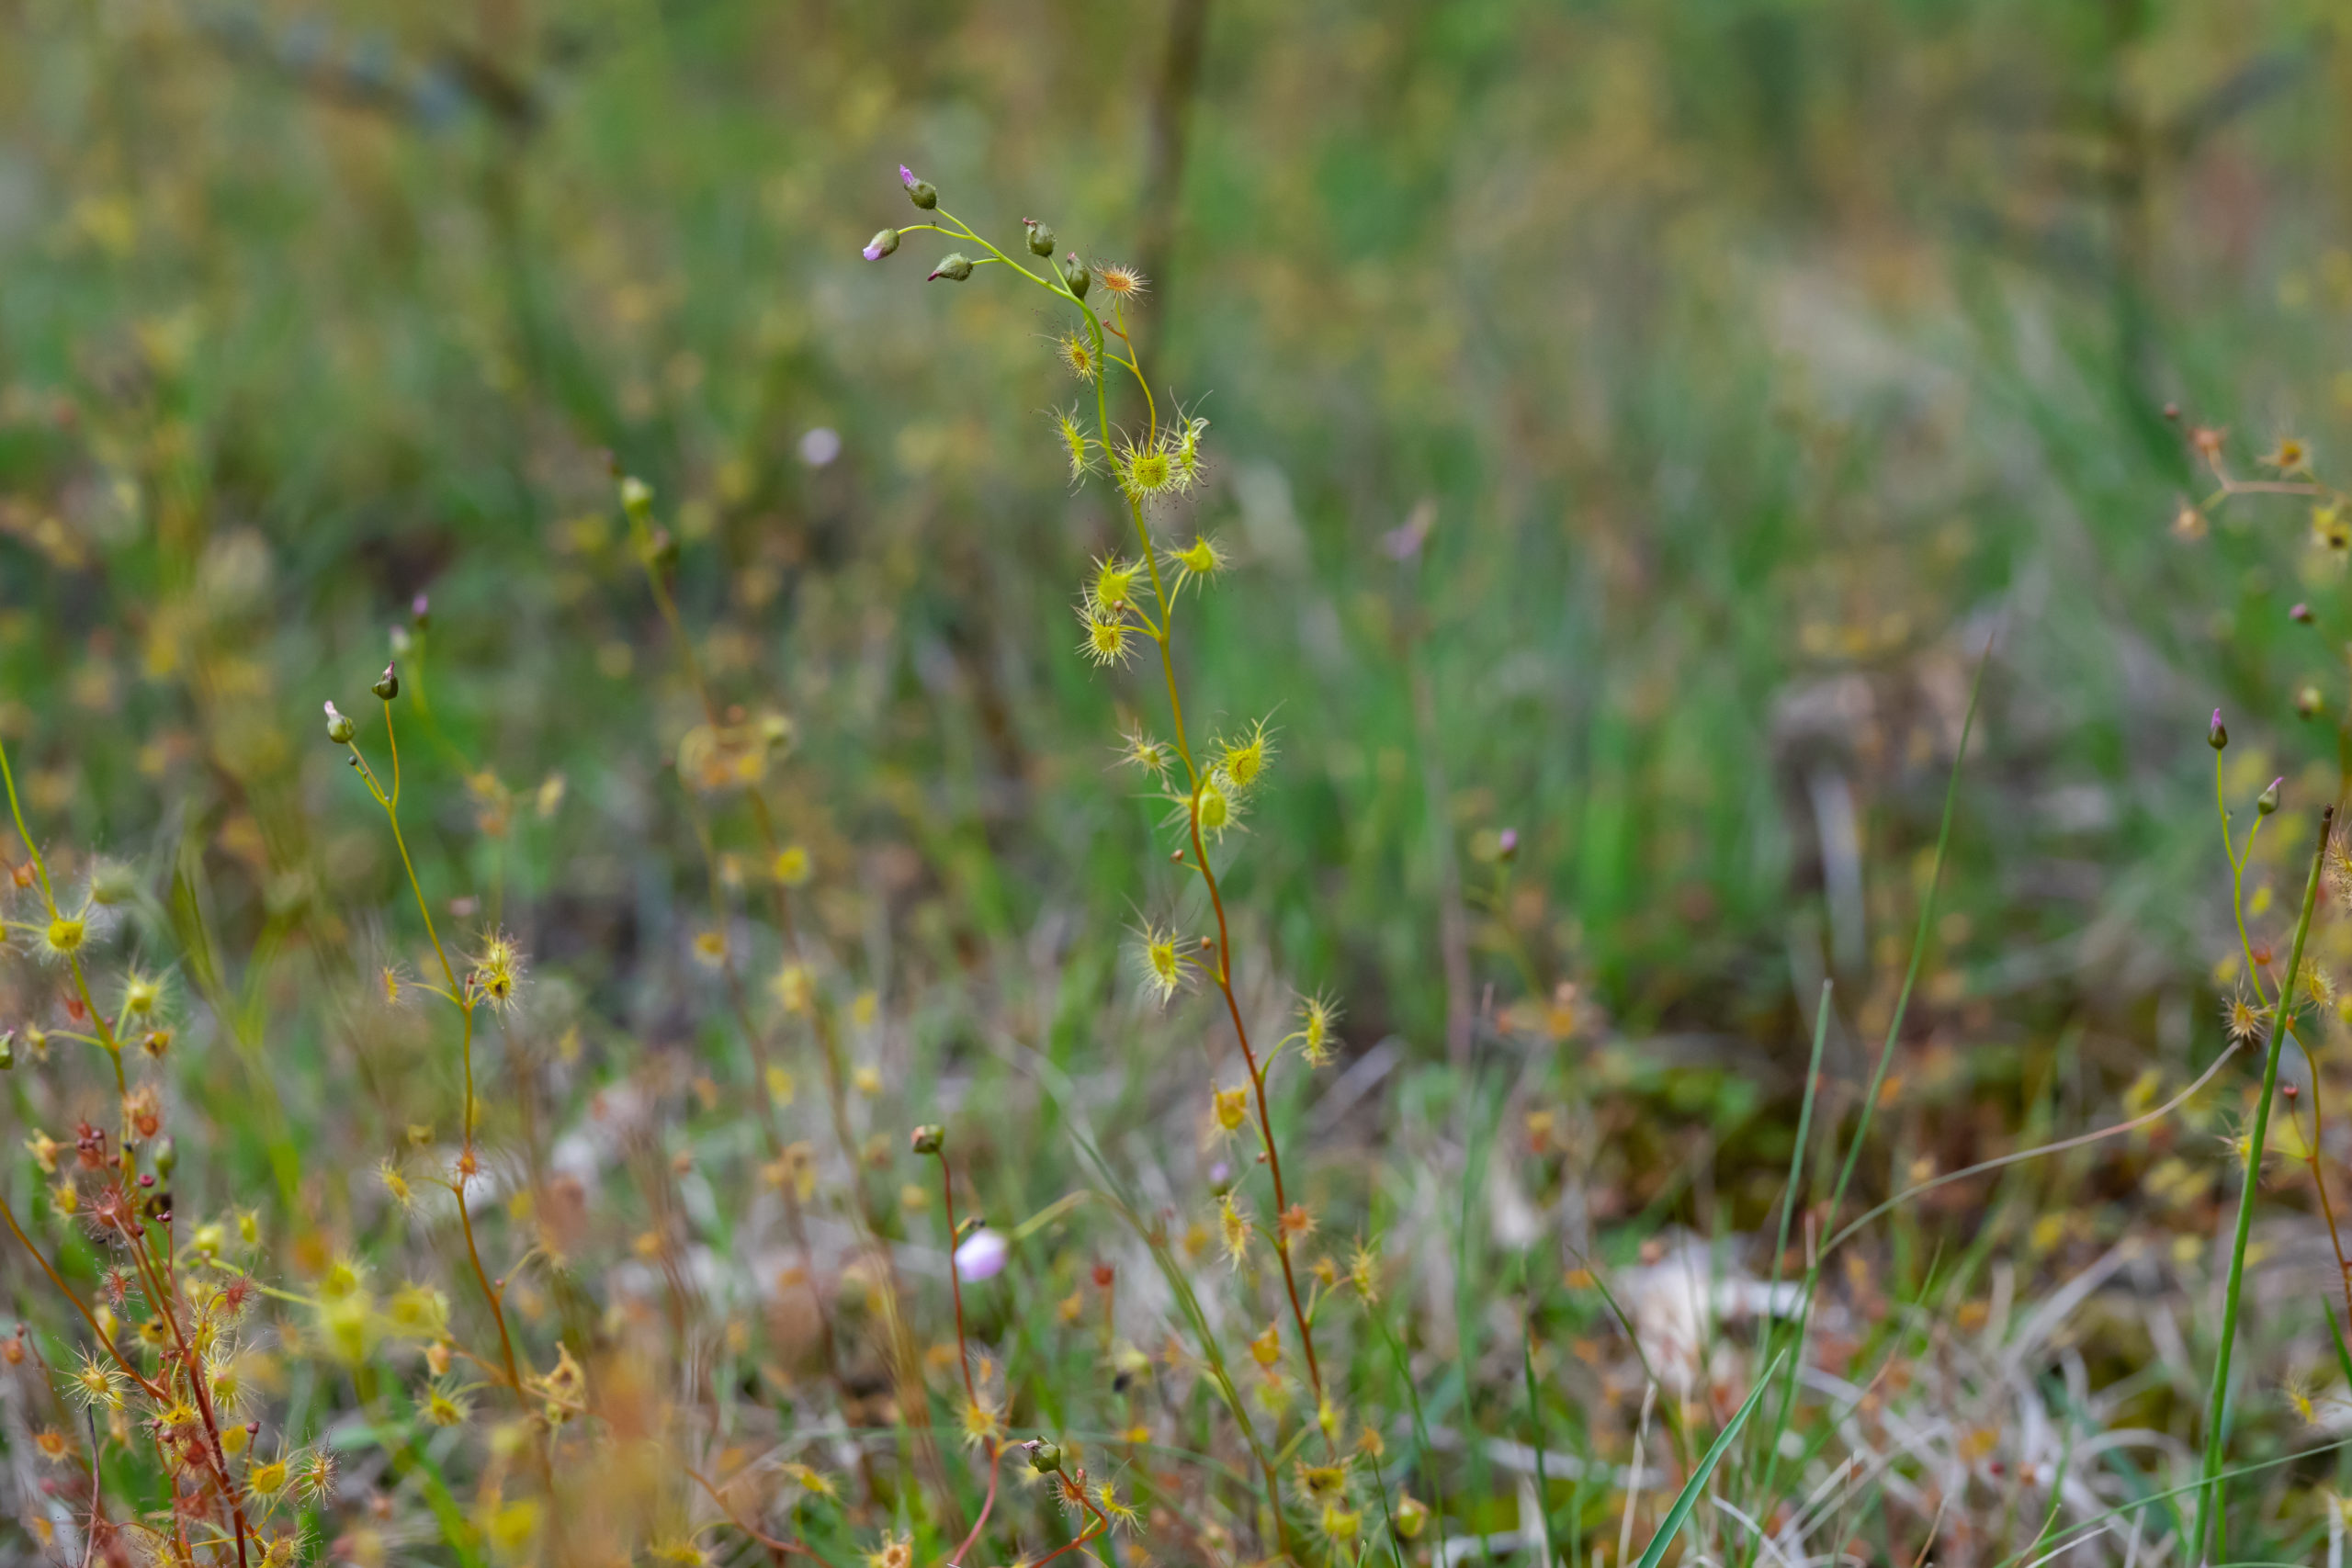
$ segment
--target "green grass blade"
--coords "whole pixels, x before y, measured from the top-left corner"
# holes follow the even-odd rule
[[[1746,1399],[1715,1438],[1674,1500],[1657,1531],[1636,1563],[1636,1568],[1656,1568],[1698,1502],[1713,1472],[1775,1379],[1783,1352],[1774,1358]]]

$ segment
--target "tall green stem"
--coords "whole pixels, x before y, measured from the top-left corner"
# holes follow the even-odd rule
[[[2291,1017],[2302,955],[2312,917],[2332,828],[2334,807],[2323,809],[2317,840],[2269,1038],[2260,1091],[2245,1157],[2245,1169],[2225,1287],[2222,1320],[2207,1408],[2208,1430],[2199,1483],[2191,1562],[2200,1561],[2209,1542],[2218,1554],[2225,1531],[2219,1504],[2222,1491],[2220,1475],[2226,1428],[2226,1401],[2251,1224],[2288,1020]]]

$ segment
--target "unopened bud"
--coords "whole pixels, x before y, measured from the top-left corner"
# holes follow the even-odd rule
[[[652,493],[649,486],[631,475],[622,479],[619,485],[620,500],[629,518],[641,520],[650,513]]]
[[[2256,803],[2256,808],[2259,815],[2265,817],[2272,814],[2278,809],[2283,778],[2276,779],[2263,791]]]
[[[2299,689],[2296,699],[2297,711],[2301,717],[2308,719],[2317,716],[2324,707],[2324,696],[2316,685],[2307,684]]]
[[[876,232],[860,253],[867,261],[876,261],[894,254],[899,243],[899,231],[892,228],[884,228]]]
[[[1515,828],[1506,828],[1499,833],[1497,844],[1497,859],[1507,863],[1516,858],[1520,846],[1519,836]]]
[[[382,677],[371,685],[371,692],[382,701],[389,702],[398,696],[400,684],[395,667],[389,663]]]
[[[1091,276],[1086,265],[1074,252],[1069,254],[1069,268],[1065,276],[1065,282],[1070,293],[1075,299],[1083,300],[1091,286]]]
[[[425,592],[420,592],[413,598],[412,604],[412,618],[416,627],[423,629],[429,626],[430,615],[429,599]]]
[[[926,210],[933,209],[937,204],[937,192],[932,185],[916,177],[908,166],[901,164],[899,170],[902,184],[913,204],[918,208]]]
[[[175,1141],[168,1134],[155,1140],[152,1147],[151,1156],[157,1174],[167,1179],[173,1175],[176,1168],[176,1150]]]
[[[2216,708],[2213,713],[2208,734],[2208,744],[2217,751],[2225,748],[2228,743],[2228,733],[2222,722],[2220,709]]]
[[[0,1070],[12,1069],[16,1063],[16,1032],[12,1029],[0,1032]]]
[[[952,253],[941,260],[926,280],[934,281],[943,277],[958,282],[967,279],[974,270],[974,264],[960,253]]]
[[[910,1139],[911,1151],[918,1155],[935,1155],[941,1150],[944,1137],[944,1129],[936,1124],[923,1124],[913,1129]]]
[[[2163,415],[2167,422],[2177,423],[2180,417],[2180,410],[2177,402],[2168,402],[2164,405]]]
[[[1033,1439],[1026,1445],[1033,1468],[1039,1473],[1057,1472],[1062,1469],[1063,1452],[1058,1445],[1049,1441]]]
[[[338,710],[330,699],[323,705],[326,717],[327,733],[331,742],[339,745],[349,745],[356,734],[356,727],[351,719]]]
[[[2310,625],[2313,618],[2312,611],[2307,604],[2299,602],[2290,609],[2290,619],[2298,624]]]
[[[1429,1517],[1429,1509],[1426,1505],[1408,1495],[1400,1495],[1394,1516],[1396,1533],[1402,1539],[1408,1541],[1416,1540],[1425,1528]]]
[[[1055,250],[1056,235],[1051,227],[1025,218],[1024,224],[1028,231],[1026,243],[1032,254],[1041,257],[1049,257]]]

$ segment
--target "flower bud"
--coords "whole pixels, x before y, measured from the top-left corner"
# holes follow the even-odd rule
[[[916,177],[908,166],[901,164],[899,169],[902,183],[913,205],[926,211],[936,208],[937,202],[937,192],[932,185]]]
[[[2318,716],[2324,707],[2324,696],[2317,685],[2306,684],[2299,690],[2296,699],[2296,707],[2300,716],[2309,719]]]
[[[424,629],[429,626],[430,614],[428,594],[420,591],[413,598],[412,605],[412,615],[413,623],[418,629]]]
[[[935,281],[942,277],[959,282],[967,279],[974,270],[973,263],[960,253],[953,253],[942,259],[925,281]]]
[[[1069,268],[1065,276],[1065,282],[1073,298],[1083,300],[1091,286],[1091,275],[1086,265],[1074,252],[1069,254]]]
[[[0,1071],[12,1069],[16,1063],[16,1030],[0,1031]]]
[[[1520,847],[1518,831],[1515,828],[1506,828],[1499,833],[1497,843],[1497,859],[1507,863],[1515,859]]]
[[[912,1130],[910,1141],[912,1152],[918,1155],[935,1155],[941,1150],[944,1137],[944,1129],[936,1124],[923,1124]]]
[[[2314,617],[2307,604],[2299,602],[2290,609],[2290,619],[2299,625],[2310,625]]]
[[[1054,253],[1057,236],[1052,229],[1033,220],[1023,219],[1028,232],[1026,242],[1031,254],[1042,257],[1048,257]]]
[[[876,261],[892,254],[899,246],[900,235],[898,230],[886,227],[876,232],[862,251],[863,257],[869,261]]]
[[[1413,1540],[1419,1536],[1426,1526],[1429,1517],[1428,1506],[1407,1495],[1401,1495],[1393,1516],[1396,1536],[1408,1541]]]
[[[2267,786],[2257,799],[2256,808],[2259,815],[2265,817],[2273,814],[2278,807],[2283,778],[2276,779]]]
[[[619,496],[625,511],[632,520],[642,520],[650,513],[652,491],[643,481],[632,476],[622,478],[619,486]]]
[[[400,685],[395,667],[389,662],[382,677],[371,685],[371,692],[382,701],[390,702],[398,696]]]
[[[173,1175],[176,1168],[176,1150],[175,1141],[168,1134],[155,1140],[152,1147],[151,1156],[156,1174],[167,1179]]]
[[[1034,1470],[1040,1473],[1058,1472],[1062,1468],[1063,1457],[1062,1450],[1057,1443],[1034,1438],[1026,1446]]]
[[[2218,751],[2225,748],[2228,743],[2228,734],[2222,722],[2220,710],[2216,707],[2209,728],[2208,743],[2212,749]]]
[[[327,734],[332,743],[347,746],[355,738],[356,727],[351,719],[338,710],[330,699],[323,705],[327,724]]]

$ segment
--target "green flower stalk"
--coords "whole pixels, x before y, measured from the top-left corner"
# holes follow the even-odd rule
[[[2284,1040],[2293,1010],[2295,990],[2327,854],[2335,810],[2332,805],[2323,809],[2315,850],[2272,1025],[2254,1122],[2246,1140],[2240,1200],[2233,1230],[2221,1328],[2207,1408],[2207,1431],[2191,1545],[2191,1560],[2201,1561],[2208,1542],[2217,1555],[2222,1550],[2221,1471],[2226,1429],[2228,1384],[2242,1301],[2245,1263]],[[2213,723],[2217,752],[2226,740],[2217,712]]]
[[[1328,1057],[1332,1005],[1318,999],[1307,1027],[1267,1051],[1253,1043],[1234,987],[1231,928],[1211,849],[1242,819],[1273,758],[1272,737],[1262,720],[1229,737],[1197,739],[1187,721],[1174,657],[1178,609],[1185,589],[1207,589],[1231,564],[1227,551],[1206,535],[1164,545],[1152,532],[1151,510],[1197,491],[1205,477],[1204,440],[1209,422],[1177,407],[1163,414],[1143,369],[1127,319],[1149,287],[1138,270],[1117,263],[1084,263],[1074,250],[1056,259],[1053,231],[1031,219],[1012,251],[1001,248],[937,204],[936,193],[902,166],[899,173],[911,198],[936,220],[902,231],[928,230],[978,253],[952,252],[930,276],[962,281],[987,265],[1005,266],[1063,303],[1077,318],[1057,345],[1058,357],[1093,393],[1091,430],[1078,407],[1052,413],[1057,441],[1073,483],[1107,476],[1126,511],[1136,555],[1099,559],[1075,599],[1081,656],[1102,667],[1125,667],[1139,651],[1156,655],[1170,727],[1166,742],[1132,729],[1121,738],[1120,754],[1171,803],[1170,823],[1181,838],[1170,858],[1198,875],[1215,931],[1186,942],[1159,922],[1145,921],[1138,961],[1147,993],[1164,1003],[1196,975],[1215,985],[1248,1069],[1252,1116],[1272,1190],[1273,1222],[1263,1228],[1279,1263],[1318,1426],[1335,1447],[1338,1416],[1329,1398],[1295,1251],[1315,1226],[1311,1212],[1293,1198],[1271,1122],[1268,1074],[1283,1045],[1296,1042],[1310,1062]],[[1110,415],[1109,378],[1125,370],[1139,394],[1144,416],[1140,428],[1115,428]],[[1246,1212],[1227,1201],[1228,1250],[1240,1261],[1250,1240]],[[1024,249],[1038,261],[1035,267],[1011,253]]]

